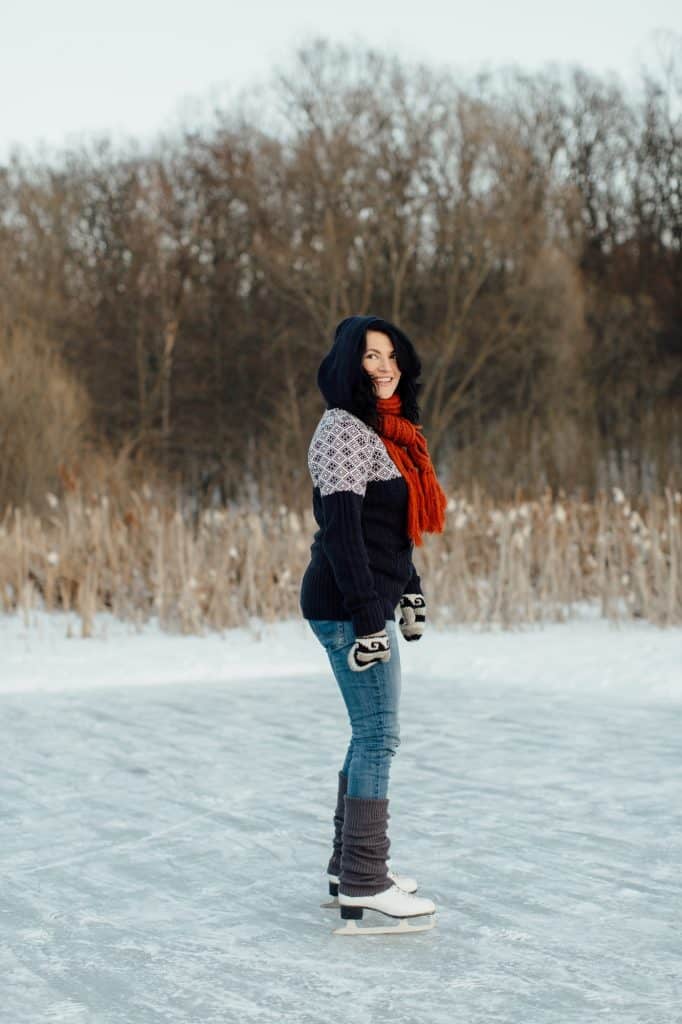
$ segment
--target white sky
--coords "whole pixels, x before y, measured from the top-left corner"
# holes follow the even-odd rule
[[[577,63],[596,72],[615,71],[626,81],[636,76],[641,61],[651,66],[656,30],[682,31],[681,0],[567,0],[559,4],[540,0],[347,0],[332,4],[319,0],[122,0],[107,4],[84,0],[3,0],[0,27],[0,159],[5,159],[15,143],[35,151],[38,145],[60,146],[96,132],[143,141],[190,118],[217,97],[224,99],[250,83],[265,79],[272,64],[286,65],[296,45],[319,33],[332,41],[357,42],[385,48],[401,56],[468,72],[515,62],[532,71],[548,62]]]

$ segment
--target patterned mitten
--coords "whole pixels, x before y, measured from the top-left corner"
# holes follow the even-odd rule
[[[388,633],[384,630],[367,637],[358,637],[350,649],[348,656],[348,664],[353,671],[363,671],[369,668],[375,663],[382,661],[388,662],[391,656],[390,647],[390,641]]]
[[[409,641],[420,639],[424,631],[426,619],[426,602],[422,593],[402,594],[397,610],[398,614],[398,624],[405,639]]]

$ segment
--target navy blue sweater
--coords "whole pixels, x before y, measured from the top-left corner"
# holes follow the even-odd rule
[[[403,593],[422,593],[421,583],[412,561],[413,543],[406,533],[407,484],[376,431],[346,409],[332,408],[325,411],[313,435],[308,452],[308,463],[313,485],[313,511],[318,527],[311,548],[311,558],[301,582],[300,605],[304,618],[352,620],[356,636],[364,636],[384,628],[386,619],[395,619],[395,610]]]

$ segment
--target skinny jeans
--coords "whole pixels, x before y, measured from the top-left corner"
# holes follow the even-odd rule
[[[341,771],[348,777],[347,795],[352,797],[387,798],[391,763],[400,744],[399,707],[401,688],[401,671],[396,622],[390,618],[385,621],[385,628],[389,636],[391,655],[389,662],[375,662],[370,668],[360,671],[351,670],[347,660],[350,649],[357,638],[351,620],[336,620],[308,619],[311,630],[325,649],[335,678],[347,710],[351,731],[351,738]]]

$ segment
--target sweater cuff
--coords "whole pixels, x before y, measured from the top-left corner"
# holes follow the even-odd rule
[[[385,628],[386,621],[386,617],[381,600],[377,600],[368,604],[363,608],[352,615],[352,622],[356,637],[361,637],[378,631]]]
[[[423,597],[423,593],[420,578],[413,566],[412,567],[412,573],[404,588],[403,593],[421,594]]]

